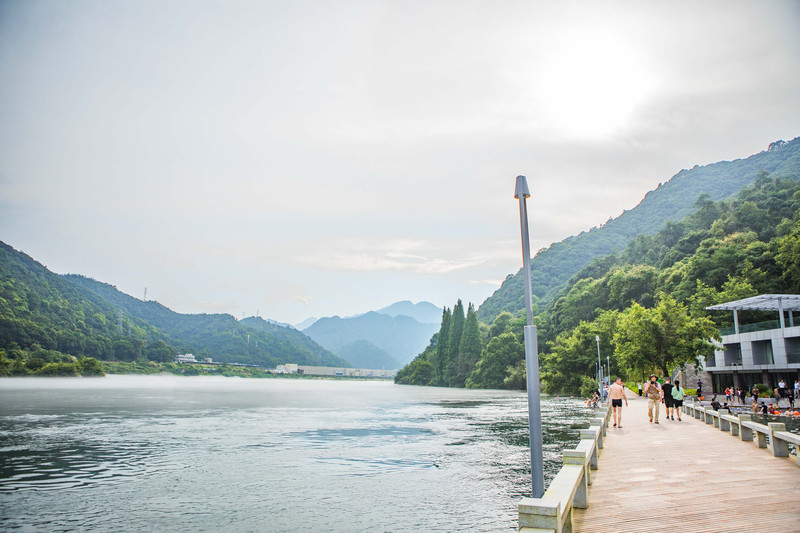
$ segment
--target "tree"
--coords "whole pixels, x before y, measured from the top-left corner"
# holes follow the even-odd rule
[[[524,361],[524,347],[513,333],[507,332],[492,338],[482,353],[480,359],[466,381],[466,388],[492,388],[496,389],[509,388],[505,381],[510,373],[510,368]]]
[[[463,387],[469,373],[473,370],[481,355],[482,345],[477,315],[473,305],[469,303],[463,331],[458,351],[457,360],[457,368],[454,385],[458,387]]]
[[[435,384],[435,374],[433,365],[425,358],[423,354],[419,354],[414,360],[399,371],[395,378],[395,383],[399,384],[422,385],[430,385]]]
[[[453,309],[452,315],[450,323],[447,354],[445,362],[445,384],[452,387],[457,381],[458,362],[457,357],[464,326],[465,318],[463,305],[460,299],[459,299]]]
[[[649,310],[636,303],[621,314],[614,338],[616,346],[615,354],[628,371],[658,369],[664,375],[669,375],[674,367],[688,363],[701,364],[698,355],[704,355],[714,348],[711,339],[719,339],[718,331],[709,317],[691,318],[685,305],[679,303],[670,295],[661,295],[658,306]]]
[[[781,238],[777,242],[777,253],[775,257],[776,261],[783,269],[782,277],[787,291],[793,293],[800,293],[800,212],[798,212],[798,220],[789,234]]]
[[[434,377],[433,384],[442,386],[446,385],[445,379],[446,367],[448,357],[450,326],[452,314],[449,308],[445,307],[443,311],[441,323],[435,352],[431,355],[430,360],[433,367]]]

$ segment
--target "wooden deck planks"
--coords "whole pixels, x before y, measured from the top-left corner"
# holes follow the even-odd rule
[[[665,420],[662,405],[660,425],[648,423],[646,399],[629,397],[629,408],[623,408],[623,429],[611,427],[589,490],[589,508],[574,510],[574,529],[577,533],[616,532],[632,533],[674,529],[695,532],[749,532],[800,533],[800,471],[793,456],[789,459],[775,458],[768,452],[692,417],[683,416],[683,422]]]

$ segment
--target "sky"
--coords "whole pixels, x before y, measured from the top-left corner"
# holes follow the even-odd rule
[[[522,266],[518,204],[513,195],[516,175],[526,174],[532,195],[528,202],[533,251],[615,218],[681,169],[749,156],[765,149],[770,142],[800,136],[800,3],[796,1],[551,2],[537,1],[244,1],[170,0],[117,2],[78,0],[0,0],[0,239],[58,273],[78,273],[108,283],[133,296],[155,300],[181,313],[227,313],[297,323],[311,316],[348,316],[409,299],[450,307],[459,299],[479,305]]]

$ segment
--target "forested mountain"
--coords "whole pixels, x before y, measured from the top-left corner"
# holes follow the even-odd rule
[[[719,338],[719,327],[728,325],[729,313],[707,313],[706,306],[765,293],[800,293],[800,182],[793,166],[784,175],[758,172],[753,184],[741,190],[735,197],[714,202],[710,194],[702,194],[692,202],[691,214],[676,222],[667,222],[659,232],[635,236],[624,249],[594,259],[568,280],[535,319],[539,327],[540,375],[545,392],[584,393],[598,387],[595,378],[598,349],[595,338],[599,337],[600,351],[610,357],[612,374],[638,378],[650,371],[666,373],[711,352],[710,339]],[[522,328],[525,318],[504,310],[482,332],[481,356],[468,372],[465,386],[523,388],[525,372]],[[441,366],[439,340],[444,332],[454,331],[444,316],[438,340],[435,336],[428,348],[398,374],[397,382],[434,385],[454,385],[437,380],[437,364]],[[742,322],[763,320],[757,312],[739,314]],[[462,356],[459,352],[450,352],[450,361]]]
[[[347,366],[347,362],[332,354],[298,331],[255,319],[239,322],[232,315],[190,315],[177,313],[153,301],[142,301],[120,292],[113,286],[78,275],[61,276],[51,272],[28,256],[0,242],[0,349],[7,358],[24,362],[37,352],[45,362],[66,361],[70,356],[122,360],[148,359],[156,361],[169,361],[177,354],[187,352],[225,362],[249,363],[267,366],[288,362],[315,365]]]
[[[384,350],[376,346],[370,342],[362,339],[351,342],[339,348],[337,354],[346,359],[355,368],[378,369],[387,369],[392,370],[400,368],[402,365],[393,357]]]
[[[695,202],[702,194],[707,194],[711,202],[729,198],[745,186],[753,183],[762,171],[770,175],[796,179],[800,178],[800,136],[790,142],[778,141],[771,144],[767,150],[744,159],[725,161],[681,171],[668,181],[646,195],[636,207],[598,227],[566,239],[538,252],[531,262],[532,290],[540,309],[548,307],[568,280],[594,259],[624,248],[631,239],[641,234],[653,234],[662,229],[668,221],[679,221],[696,209]],[[499,289],[480,306],[478,315],[482,322],[491,323],[500,312],[507,311],[517,314],[524,309],[524,280],[520,270],[517,274],[508,276]]]
[[[401,364],[409,362],[427,345],[431,337],[439,329],[437,324],[421,323],[411,317],[402,315],[392,316],[372,311],[362,315],[346,318],[336,316],[321,318],[303,332],[325,348],[343,357],[342,348],[356,341],[365,340],[384,351]]]

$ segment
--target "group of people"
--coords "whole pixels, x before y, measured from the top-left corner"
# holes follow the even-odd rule
[[[651,423],[659,424],[660,405],[663,401],[665,406],[666,418],[670,420],[676,420],[681,421],[681,413],[685,391],[680,385],[679,380],[675,380],[674,384],[670,383],[670,377],[665,378],[662,385],[657,380],[657,376],[653,373],[643,387],[639,384],[640,392],[648,398],[648,416]],[[628,403],[622,380],[618,377],[608,389],[608,402],[612,407],[613,427],[622,428],[622,411],[623,401],[627,408]],[[599,395],[596,391],[594,396],[586,402],[590,405],[595,406],[599,405]]]
[[[652,374],[644,386],[643,393],[648,398],[648,416],[651,423],[659,424],[660,403],[664,402],[667,420],[674,420],[677,414],[677,420],[681,422],[681,414],[685,392],[677,379],[673,385],[669,377],[665,377],[663,385],[658,383],[656,374]]]
[[[644,385],[638,384],[639,396],[644,395],[648,401],[648,416],[651,423],[659,424],[660,404],[664,403],[667,420],[676,420],[681,421],[681,415],[685,393],[678,379],[673,384],[668,376],[663,379],[663,384],[659,383],[657,375],[652,374]],[[622,428],[622,403],[627,407],[628,403],[621,378],[616,378],[615,382],[607,390],[608,402],[612,407],[613,427]],[[734,403],[741,402],[744,406],[747,390],[729,387],[725,389],[726,402],[720,404],[716,399],[715,395],[710,405],[716,410],[727,409]],[[788,388],[782,379],[774,391],[775,399],[790,398],[790,408],[795,398],[800,398],[800,381],[796,380],[793,388]],[[789,410],[784,412],[776,406],[763,404],[760,410],[764,413],[800,416],[800,411]],[[593,396],[586,402],[593,407],[599,406],[602,400],[596,390]],[[753,398],[753,411],[758,412],[758,389],[754,386],[750,392]]]

